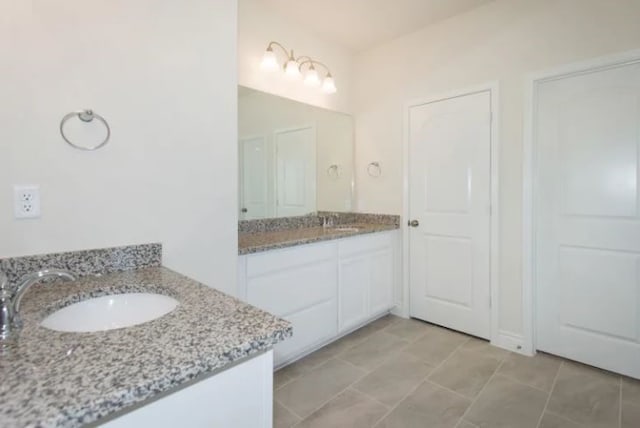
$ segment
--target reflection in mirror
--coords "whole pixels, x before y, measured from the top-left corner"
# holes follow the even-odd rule
[[[238,94],[239,152],[239,220],[306,215],[316,211],[352,211],[353,174],[353,121],[351,116],[283,98],[244,87],[239,87]]]

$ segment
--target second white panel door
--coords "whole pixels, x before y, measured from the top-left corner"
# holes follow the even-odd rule
[[[268,179],[268,156],[267,143],[265,137],[255,137],[257,138],[241,139],[240,142],[240,204],[240,211],[239,218],[242,220],[249,220],[269,217]]]
[[[276,217],[297,216],[307,214],[316,210],[316,133],[314,127],[310,126],[278,132],[274,134],[276,167]]]
[[[535,124],[536,170],[535,191],[535,266],[537,349],[638,378],[640,374],[640,195],[640,62],[550,79],[538,85]]]
[[[491,91],[484,91],[467,95],[445,99],[412,107],[409,113],[409,140],[410,218],[415,224],[410,230],[410,316],[488,339],[491,333],[490,289],[490,235],[491,169]]]

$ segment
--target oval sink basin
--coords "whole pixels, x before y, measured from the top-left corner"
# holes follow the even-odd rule
[[[357,232],[361,229],[357,227],[334,227],[330,230],[337,232]]]
[[[90,332],[110,330],[133,326],[156,319],[174,310],[178,306],[178,301],[168,296],[152,293],[126,293],[92,298],[64,307],[45,318],[41,323],[43,327],[53,330],[65,332]]]

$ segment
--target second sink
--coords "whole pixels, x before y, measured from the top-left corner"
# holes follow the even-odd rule
[[[51,314],[42,321],[41,326],[53,330],[65,332],[92,332],[109,330],[133,326],[156,319],[174,310],[180,302],[170,297],[154,293],[125,293],[92,298],[65,307]]]
[[[351,226],[345,226],[341,227],[339,226],[337,227],[330,227],[329,229],[330,231],[339,232],[357,232],[361,229],[359,227]]]

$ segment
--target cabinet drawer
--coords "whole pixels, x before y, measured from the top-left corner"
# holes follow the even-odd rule
[[[340,258],[348,257],[362,253],[369,253],[377,250],[391,248],[393,243],[392,238],[392,231],[388,232],[383,232],[343,239],[339,241],[338,249]]]
[[[335,299],[337,294],[337,272],[335,260],[329,261],[322,261],[297,267],[253,277],[247,278],[247,301],[251,304],[279,316],[285,316],[330,299]]]
[[[293,267],[317,263],[326,260],[334,260],[337,253],[337,242],[331,242],[329,243],[324,243],[296,246],[279,250],[274,250],[258,254],[248,255],[246,261],[246,273],[247,277],[259,276],[268,273],[287,270]]]

